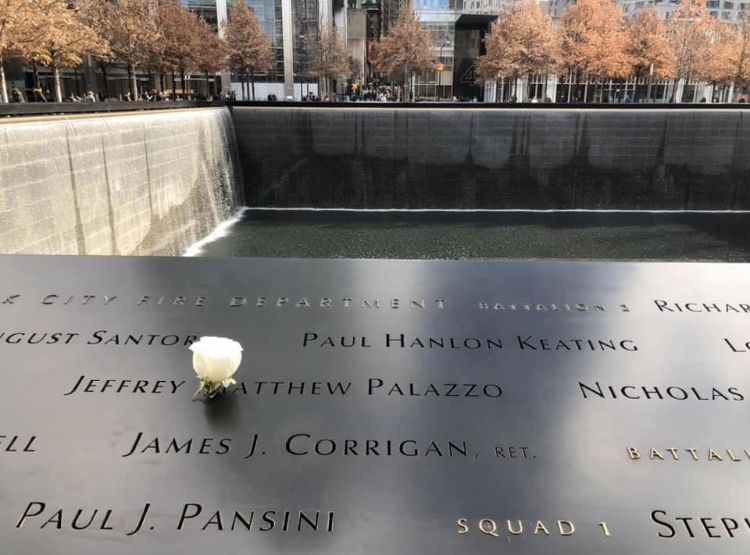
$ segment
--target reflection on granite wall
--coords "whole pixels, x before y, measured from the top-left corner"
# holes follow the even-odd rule
[[[745,110],[716,110],[484,109],[463,110],[370,108],[338,109],[332,108],[234,107],[233,114],[245,184],[246,200],[250,206],[294,207],[506,209],[625,209],[721,210],[750,209],[750,124]]]
[[[79,118],[44,118],[34,121],[15,119],[0,124],[0,253],[65,254],[178,254],[207,234],[221,221],[229,217],[236,202],[234,133],[228,110],[211,108],[122,115],[101,115]]]

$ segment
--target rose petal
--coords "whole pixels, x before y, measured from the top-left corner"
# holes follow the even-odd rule
[[[202,380],[213,383],[221,383],[229,381],[240,365],[242,357],[242,346],[236,341],[226,338],[209,336],[201,338],[189,347],[193,352],[193,367],[198,377]]]

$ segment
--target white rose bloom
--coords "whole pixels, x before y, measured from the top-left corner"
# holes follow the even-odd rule
[[[225,387],[237,383],[232,377],[241,363],[243,347],[238,342],[227,338],[207,336],[203,337],[189,347],[193,353],[193,367],[202,385],[210,393],[217,390],[220,384]]]

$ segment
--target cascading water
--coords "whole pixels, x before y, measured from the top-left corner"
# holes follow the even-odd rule
[[[233,125],[228,109],[209,108],[63,119],[52,117],[35,120],[11,120],[0,125],[0,253],[64,254],[174,255],[184,252],[189,246],[207,235],[221,222],[229,218],[240,201],[241,190],[235,164],[236,150]]]
[[[406,109],[385,105],[289,106],[283,105],[234,106],[233,115],[248,204],[253,207],[343,209],[640,210],[750,210],[750,119],[744,105],[723,105],[704,109],[686,106],[632,108],[625,104],[616,109],[569,105],[491,108],[479,105],[436,108],[418,104]]]

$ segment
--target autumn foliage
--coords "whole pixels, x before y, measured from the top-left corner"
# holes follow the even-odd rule
[[[736,47],[735,40],[737,36],[733,25],[724,22],[713,20],[712,40],[710,46],[711,55],[706,65],[699,70],[698,77],[707,82],[715,84],[718,83],[727,84],[732,82],[735,76],[735,72],[734,51]]]
[[[750,13],[743,11],[734,29],[734,33],[729,54],[733,72],[732,79],[737,86],[741,88],[747,87],[750,82]]]
[[[639,11],[633,19],[627,23],[627,39],[625,49],[626,54],[629,58],[634,76],[640,77],[648,74],[663,78],[670,78],[675,76],[675,60],[670,44],[665,20],[657,14],[653,6],[649,5]]]
[[[714,23],[704,2],[697,0],[682,0],[673,14],[669,26],[669,35],[672,48],[675,58],[675,78],[683,78],[687,80],[698,77],[706,72],[711,60],[711,47]]]
[[[243,0],[237,0],[229,10],[229,20],[225,23],[224,32],[229,51],[229,60],[231,69],[240,75],[243,84],[249,82],[253,100],[255,96],[254,86],[255,74],[269,71],[273,67],[274,57],[270,40],[253,12]]]
[[[24,0],[0,0],[0,93],[4,99],[8,99],[8,93],[4,65],[5,60],[13,56],[21,54],[25,45],[33,41],[33,37],[30,36],[33,13],[28,2]]]
[[[608,78],[623,78],[630,74],[632,66],[625,51],[627,36],[625,31],[622,11],[610,0],[580,0],[576,4],[567,9],[562,18],[560,31],[561,61],[565,69],[580,76],[584,76],[593,81],[598,81]]]
[[[119,66],[128,72],[130,92],[134,98],[138,97],[136,76],[138,72],[182,74],[184,84],[189,72],[216,72],[226,67],[226,50],[224,44],[206,22],[173,0],[0,0],[0,92],[5,100],[9,97],[2,63],[13,56],[52,70],[54,81],[54,100],[62,101],[60,69],[79,67],[89,55],[100,62],[102,69]]]
[[[83,11],[89,23],[109,47],[107,51],[98,53],[100,58],[104,58],[108,62],[121,63],[128,72],[130,92],[135,98],[138,94],[136,75],[137,71],[146,66],[153,57],[161,36],[157,27],[154,6],[147,0],[118,0],[111,2],[102,2],[98,0],[84,0]]]
[[[518,79],[529,75],[554,73],[558,63],[558,40],[553,30],[551,18],[543,13],[536,0],[521,0],[512,5],[493,26],[485,41],[487,54],[479,57],[477,64],[477,74],[482,79]]]
[[[734,85],[740,91],[750,86],[750,16],[743,11],[736,22],[721,22],[711,17],[704,0],[682,0],[668,19],[658,14],[652,5],[645,5],[627,22],[617,4],[611,0],[580,0],[565,11],[557,29],[553,31],[534,1],[520,0],[501,13],[485,40],[487,54],[478,58],[477,69],[481,79],[521,79],[530,74],[557,74],[570,85],[584,86],[611,81],[634,81],[645,86],[641,91],[651,95],[652,83],[674,80],[672,90],[678,90],[677,84],[698,80],[712,84]]]
[[[376,48],[376,66],[382,74],[391,75],[402,82],[405,89],[409,89],[409,80],[416,75],[420,75],[437,68],[435,48],[428,30],[423,27],[415,15],[407,10],[403,10],[387,35],[381,39]],[[401,92],[399,88],[399,101]]]
[[[309,53],[309,76],[320,79],[322,93],[326,96],[330,91],[330,80],[340,75],[351,75],[351,69],[346,47],[343,40],[335,28],[326,24],[312,41],[307,41],[306,47]]]
[[[34,39],[24,44],[20,53],[26,58],[43,66],[49,67],[53,72],[56,100],[62,101],[60,78],[60,69],[82,65],[84,54],[106,51],[107,45],[94,30],[83,22],[77,10],[69,8],[67,0],[30,0],[31,20],[26,23],[24,31]]]
[[[485,38],[486,53],[476,61],[479,81],[502,79],[515,84],[534,76],[558,75],[563,83],[585,89],[574,97],[603,99],[604,82],[632,80],[651,91],[652,82],[672,80],[673,101],[690,100],[696,89],[682,86],[694,82],[731,86],[740,91],[750,88],[750,15],[742,11],[737,22],[721,22],[712,17],[704,0],[680,0],[667,20],[648,4],[626,22],[616,0],[578,0],[565,11],[556,28],[534,0],[514,0],[501,13]],[[205,75],[228,69],[239,76],[250,97],[255,97],[255,78],[271,73],[277,60],[270,39],[245,0],[232,1],[221,39],[207,22],[175,0],[0,0],[0,96],[9,99],[5,62],[18,57],[34,67],[48,67],[54,79],[54,99],[62,100],[61,69],[81,66],[88,58],[99,64],[107,88],[107,71],[114,67],[127,74],[131,97],[138,98],[139,74],[166,88],[166,77],[170,75],[174,94],[188,93],[191,74]],[[385,36],[374,46],[375,67],[381,76],[404,85],[398,89],[399,100],[415,77],[437,70],[436,48],[429,31],[410,10],[404,8]],[[305,33],[306,76],[318,79],[326,93],[332,80],[354,73],[343,39],[334,27],[322,25],[315,32]],[[182,90],[176,90],[177,76],[181,76]]]

